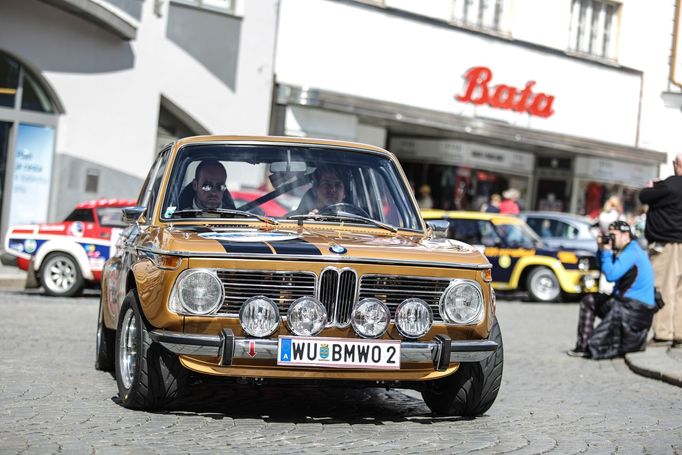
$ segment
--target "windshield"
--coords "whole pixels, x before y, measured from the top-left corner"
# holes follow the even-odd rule
[[[508,247],[517,248],[529,248],[529,249],[537,247],[541,242],[540,238],[525,224],[496,224],[495,226],[498,233]]]
[[[161,217],[165,221],[186,218],[250,218],[250,214],[280,220],[358,223],[376,226],[376,222],[399,228],[421,230],[419,218],[400,173],[392,161],[385,156],[353,150],[309,146],[274,145],[198,144],[185,146],[179,151],[171,171],[170,182],[162,208]]]

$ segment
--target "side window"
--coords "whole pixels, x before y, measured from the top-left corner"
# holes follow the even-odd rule
[[[161,183],[163,179],[170,154],[170,153],[167,149],[160,154],[157,168],[150,185],[148,198],[145,205],[146,207],[145,218],[147,223],[151,220],[156,203],[159,195]]]
[[[502,241],[496,230],[494,226],[491,222],[485,221],[479,221],[479,227],[481,235],[481,241],[484,246],[496,246],[501,245]]]
[[[579,235],[579,230],[576,226],[566,224],[565,237],[565,238],[570,239],[577,239]]]
[[[92,209],[76,209],[66,217],[64,221],[68,221],[71,222],[75,221],[88,222],[95,222],[94,217]]]
[[[542,221],[544,220],[537,218],[530,218],[530,217],[526,219],[527,223],[538,235],[542,236],[541,230],[542,226]]]
[[[479,228],[478,221],[476,220],[456,219],[451,221],[451,236],[455,239],[470,244],[482,244],[481,234]]]

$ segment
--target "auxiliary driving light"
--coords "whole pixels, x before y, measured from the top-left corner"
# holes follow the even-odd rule
[[[303,336],[313,336],[318,334],[324,327],[327,321],[327,312],[324,306],[319,301],[312,297],[300,297],[293,302],[290,306],[287,313],[287,324],[290,331],[296,335]]]
[[[388,328],[390,320],[390,313],[386,305],[378,299],[372,298],[366,298],[357,303],[353,309],[351,317],[351,323],[354,331],[364,338],[377,338],[384,334]]]
[[[276,304],[269,298],[265,296],[255,296],[245,301],[240,310],[239,317],[241,326],[248,335],[256,337],[265,337],[270,335],[276,331],[279,325],[280,319],[279,310]]]
[[[400,334],[407,338],[416,339],[426,334],[431,328],[433,320],[433,316],[432,311],[428,304],[423,300],[416,298],[410,298],[398,305],[395,314],[395,320],[397,328]]]
[[[447,322],[459,324],[471,324],[479,322],[482,318],[484,305],[483,295],[480,287],[477,282],[469,280],[454,279],[442,295],[439,308],[441,315]]]

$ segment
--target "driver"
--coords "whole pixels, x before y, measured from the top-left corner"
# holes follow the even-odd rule
[[[204,160],[196,168],[195,178],[192,183],[192,187],[195,193],[192,209],[214,209],[219,208],[223,205],[224,199],[224,195],[227,189],[225,182],[227,177],[226,171],[224,167],[219,161],[213,160]]]

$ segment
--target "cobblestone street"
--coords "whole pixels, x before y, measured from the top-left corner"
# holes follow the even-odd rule
[[[622,359],[598,362],[570,358],[561,352],[572,345],[578,305],[574,304],[543,305],[501,300],[497,307],[505,345],[504,380],[497,401],[485,416],[475,419],[433,417],[416,391],[375,389],[370,390],[302,388],[245,385],[234,387],[213,381],[192,385],[192,400],[173,413],[151,413],[130,411],[117,404],[117,384],[111,375],[93,369],[97,296],[58,300],[34,294],[0,292],[1,344],[4,350],[0,363],[0,452],[5,453],[329,453],[528,453],[682,453],[682,389],[632,373]]]

